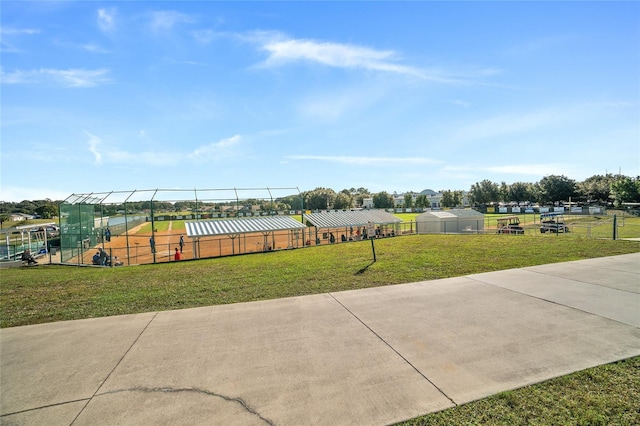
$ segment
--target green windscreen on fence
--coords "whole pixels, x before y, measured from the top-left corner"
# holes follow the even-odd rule
[[[70,204],[64,203],[59,205],[60,211],[60,240],[61,262],[83,263],[77,259],[81,259],[84,252],[92,249],[100,239],[102,233],[100,220],[96,221],[94,213],[96,207],[92,204]]]

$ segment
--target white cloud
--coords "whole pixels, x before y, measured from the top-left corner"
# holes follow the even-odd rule
[[[4,27],[0,27],[0,35],[2,36],[0,42],[0,51],[3,53],[19,53],[23,51],[11,42],[12,36],[29,35],[33,35],[42,32],[38,29],[30,28],[22,28],[8,27],[2,26]]]
[[[99,150],[102,139],[97,136],[85,131],[85,134],[89,137],[88,146],[89,151],[94,155],[94,164],[98,165],[102,164],[102,155]]]
[[[390,50],[378,50],[353,45],[305,40],[290,39],[284,40],[276,39],[267,41],[261,46],[269,55],[264,64],[266,66],[274,66],[290,62],[306,61],[319,63],[327,66],[339,68],[357,68],[369,70],[405,74],[427,79],[444,81],[445,79],[432,75],[428,75],[423,71],[413,67],[395,63],[397,54]]]
[[[436,164],[440,163],[439,161],[422,157],[378,157],[356,156],[328,156],[306,155],[290,155],[285,157],[290,160],[307,160],[327,162],[338,163],[353,165],[413,165]]]
[[[77,88],[92,87],[106,83],[110,81],[107,75],[110,70],[104,69],[96,69],[92,70],[82,69],[39,69],[25,71],[19,70],[9,73],[4,72],[4,70],[0,71],[1,80],[3,84],[53,84],[68,87],[79,87]]]
[[[113,8],[109,9],[100,8],[102,9],[98,9],[97,16],[97,23],[99,28],[104,32],[111,32],[115,29],[116,23],[115,25],[116,9]]]
[[[0,34],[7,35],[31,35],[40,33],[41,31],[40,29],[28,28],[19,28],[7,27],[3,27],[1,28],[0,29]]]
[[[259,45],[260,49],[267,52],[268,57],[260,66],[267,67],[273,67],[296,62],[310,62],[336,68],[360,69],[408,75],[428,80],[446,83],[460,83],[461,81],[438,70],[429,70],[402,64],[396,52],[392,50],[381,50],[350,44],[326,42],[306,39],[292,39],[278,32],[263,32],[250,33],[235,36],[239,39]]]
[[[155,11],[151,13],[150,28],[155,32],[167,31],[173,28],[176,24],[183,23],[191,23],[195,22],[194,17],[186,14],[174,11]]]
[[[45,71],[45,73],[51,76],[54,80],[65,86],[72,87],[92,87],[109,81],[105,75],[110,71],[103,69],[90,70],[82,69],[55,70],[50,69]]]
[[[205,162],[219,160],[219,159],[233,155],[232,148],[238,145],[241,141],[241,137],[239,135],[235,135],[230,138],[220,140],[220,141],[205,145],[198,148],[186,156],[191,160],[197,162]]]
[[[256,66],[265,68],[282,66],[290,63],[303,62],[315,63],[334,68],[357,69],[407,75],[434,82],[456,84],[479,84],[469,79],[491,76],[498,74],[502,71],[491,67],[480,68],[468,67],[462,70],[450,70],[435,68],[419,67],[403,64],[400,55],[395,50],[383,50],[351,44],[330,42],[307,39],[295,39],[277,31],[256,31],[240,33],[221,32],[207,29],[191,32],[194,39],[200,43],[207,44],[216,39],[223,38],[230,38],[254,45],[267,54],[267,58]]]
[[[204,44],[208,44],[213,41],[218,39],[224,37],[224,34],[207,29],[203,30],[197,30],[192,32],[194,39],[198,42]]]
[[[102,47],[98,45],[89,43],[90,44],[83,44],[79,46],[82,49],[89,52],[96,53],[109,53],[109,51]]]
[[[167,166],[180,164],[185,162],[198,163],[202,163],[216,161],[233,156],[234,154],[233,148],[240,143],[242,138],[238,135],[199,147],[191,152],[184,153],[172,151],[138,151],[140,152],[120,150],[116,147],[110,146],[107,150],[103,146],[103,139],[89,132],[85,131],[85,133],[88,137],[88,149],[94,158],[94,164],[99,165],[106,164],[129,165]],[[141,138],[146,139],[146,131],[140,130],[137,135]]]
[[[293,40],[271,41],[263,45],[263,48],[269,52],[268,62],[307,60],[313,61],[336,67],[375,67],[394,57],[394,52],[390,51],[381,51],[349,45],[333,43],[324,43],[307,40]]]

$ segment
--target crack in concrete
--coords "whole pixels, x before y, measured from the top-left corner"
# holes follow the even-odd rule
[[[242,398],[236,398],[227,396],[203,389],[197,388],[180,388],[158,387],[154,388],[144,387],[135,387],[137,388],[125,389],[118,389],[95,395],[97,396],[127,392],[162,393],[196,393],[220,398],[226,401],[238,403],[240,405],[249,413],[258,417],[267,424],[271,426],[275,425],[271,420],[264,417],[254,409],[249,406]]]

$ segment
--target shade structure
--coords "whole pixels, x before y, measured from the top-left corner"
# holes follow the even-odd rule
[[[286,216],[271,216],[269,217],[248,218],[240,219],[226,219],[186,222],[186,230],[189,237],[217,236],[224,235],[232,235],[254,233],[266,233],[276,231],[303,229],[308,227],[293,218]]]
[[[317,228],[335,228],[355,226],[363,226],[370,222],[381,225],[398,223],[403,222],[398,218],[383,210],[363,210],[359,211],[337,211],[303,214],[303,221]]]

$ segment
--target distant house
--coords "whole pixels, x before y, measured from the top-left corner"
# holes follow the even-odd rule
[[[31,220],[35,218],[35,217],[36,216],[22,213],[12,213],[10,214],[9,215],[9,220],[12,221],[22,221]]]
[[[441,192],[437,192],[430,189],[426,189],[418,193],[414,192],[411,193],[414,207],[418,196],[425,195],[428,203],[427,208],[436,209],[442,208],[441,203],[443,196]],[[405,197],[406,193],[401,193],[399,194],[394,192],[392,196],[394,200],[394,206],[397,208],[405,206]],[[363,203],[362,207],[372,209],[374,208],[373,197],[368,198],[363,198]],[[468,195],[468,191],[462,191],[462,206],[469,206]]]

